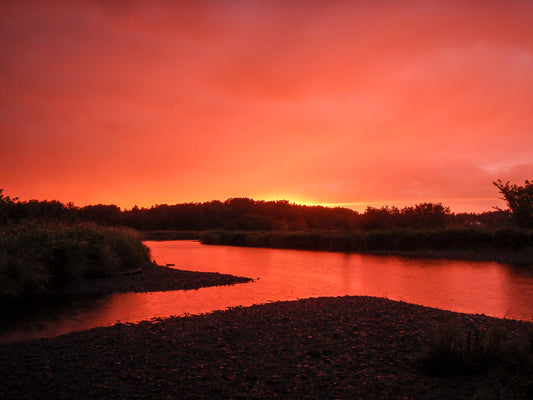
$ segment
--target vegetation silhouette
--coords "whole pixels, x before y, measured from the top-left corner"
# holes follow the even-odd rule
[[[151,263],[149,248],[142,241],[139,233],[132,229],[117,227],[106,227],[91,223],[66,224],[55,222],[31,221],[24,221],[0,228],[0,304],[6,300],[36,295],[42,295],[59,292],[62,288],[77,282],[106,277],[135,268],[141,268]]]
[[[500,179],[499,181],[493,183],[499,190],[507,204],[508,208],[505,212],[510,216],[516,225],[528,228],[533,228],[533,182],[526,180],[523,186],[512,184],[508,181],[504,184]]]
[[[500,375],[504,375],[515,370],[523,369],[530,369],[533,365],[533,329],[529,329],[529,334],[522,338],[510,337],[509,333],[503,327],[502,320],[495,320],[488,328],[482,329],[475,325],[469,328],[462,327],[451,321],[442,325],[440,334],[434,337],[432,345],[420,360],[420,367],[427,372],[435,376],[456,376],[486,373],[492,370],[497,370]]]
[[[247,198],[230,198],[223,202],[217,200],[203,203],[161,204],[146,208],[133,207],[129,210],[121,210],[118,206],[101,204],[78,207],[69,202],[66,206],[58,201],[19,201],[3,195],[0,189],[0,225],[9,225],[31,220],[69,224],[91,222],[109,226],[128,227],[147,232],[143,237],[157,240],[198,237],[203,243],[248,246],[343,251],[401,251],[432,250],[517,251],[533,247],[533,200],[533,185],[527,180],[524,186],[512,185],[498,180],[495,184],[503,195],[510,209],[478,213],[453,213],[441,203],[423,203],[400,209],[396,207],[367,208],[363,214],[347,208],[297,205],[284,200],[272,201],[258,201]]]
[[[363,214],[347,208],[297,205],[284,200],[274,201],[257,201],[247,198],[231,198],[223,202],[213,201],[202,203],[187,203],[171,205],[163,204],[145,208],[134,207],[129,210],[121,210],[118,206],[101,204],[77,207],[70,203],[65,205],[57,201],[19,201],[2,196],[0,200],[0,224],[14,223],[24,220],[38,220],[72,222],[88,221],[108,225],[115,225],[135,228],[142,231],[155,230],[198,231],[217,229],[247,231],[273,231],[330,230],[349,231],[358,230],[425,229],[437,229],[449,226],[470,226],[474,224],[493,227],[509,225],[508,214],[500,210],[478,214],[468,213],[452,214],[448,208],[439,203],[421,203],[415,206],[399,209],[395,207],[367,208]]]

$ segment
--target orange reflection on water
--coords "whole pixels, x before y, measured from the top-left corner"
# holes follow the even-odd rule
[[[0,330],[0,341],[18,340],[43,336],[53,336],[71,331],[111,325],[117,322],[136,322],[175,315],[205,313],[237,306],[247,306],[274,301],[324,296],[365,295],[376,296],[460,312],[486,314],[492,316],[528,320],[533,319],[533,268],[516,268],[498,263],[418,259],[396,257],[305,251],[216,246],[206,246],[194,241],[170,241],[166,242],[147,242],[158,264],[175,264],[178,269],[224,273],[254,278],[254,282],[229,286],[202,288],[198,290],[119,294],[65,305],[25,321],[20,321]]]
[[[289,250],[247,248],[223,246],[207,246],[191,241],[177,242],[148,242],[154,256],[159,263],[174,263],[178,268],[202,271],[214,271],[261,279],[252,284],[232,286],[223,291],[208,290],[202,294],[202,304],[211,304],[214,310],[239,304],[246,305],[276,300],[290,300],[298,298],[324,296],[361,295],[380,296],[459,312],[482,313],[494,316],[530,320],[533,313],[533,269],[519,269],[498,263],[442,260],[412,259],[397,257]]]

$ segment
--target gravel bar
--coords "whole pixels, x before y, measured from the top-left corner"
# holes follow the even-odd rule
[[[326,297],[237,308],[196,316],[174,317],[158,321],[116,325],[63,335],[58,337],[0,345],[0,399],[246,399],[260,398],[319,399],[526,399],[532,388],[532,370],[526,368],[504,374],[492,372],[481,375],[435,378],[419,370],[419,359],[445,324],[452,323],[462,327],[481,329],[500,323],[507,333],[518,337],[526,335],[533,326],[530,322],[497,319],[481,315],[461,314],[375,297]]]
[[[69,295],[73,294],[80,295],[107,294],[133,292],[146,292],[199,289],[203,287],[229,285],[240,283],[244,283],[254,281],[251,278],[241,277],[213,272],[200,272],[176,269],[162,266],[152,263],[142,268],[140,272],[126,275],[121,275],[98,279],[91,279],[78,282],[54,293],[56,295]]]

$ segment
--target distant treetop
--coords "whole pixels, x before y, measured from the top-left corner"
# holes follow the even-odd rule
[[[508,181],[505,183],[499,180],[493,183],[499,190],[508,206],[508,210],[505,210],[511,217],[515,224],[523,227],[532,228],[533,226],[533,183],[526,179],[523,186],[512,184]]]

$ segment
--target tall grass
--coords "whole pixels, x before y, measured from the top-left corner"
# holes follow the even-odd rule
[[[75,225],[68,225],[53,223],[24,222],[19,224],[11,225],[0,229],[0,300],[23,297],[27,295],[51,293],[55,289],[64,287],[75,281],[108,276],[124,270],[140,267],[150,262],[149,249],[143,244],[137,231],[122,228],[106,227],[88,223]]]
[[[421,367],[427,372],[434,376],[467,375],[484,373],[496,369],[503,371],[509,371],[517,369],[527,369],[533,367],[533,330],[530,331],[529,336],[519,339],[510,337],[509,333],[497,322],[485,329],[477,328],[464,329],[453,323],[447,323],[440,334],[436,336],[432,345],[421,360]]]
[[[200,241],[205,244],[217,244],[258,247],[284,248],[333,251],[403,251],[426,250],[473,250],[516,251],[528,248],[533,249],[533,230],[514,229],[510,228],[495,229],[473,228],[445,228],[441,229],[405,230],[339,231],[311,230],[301,231],[231,231],[221,230],[205,231],[200,234]]]
[[[197,240],[199,237],[199,231],[183,231],[161,230],[155,230],[153,231],[144,231],[141,233],[143,240],[154,241],[180,240]]]

